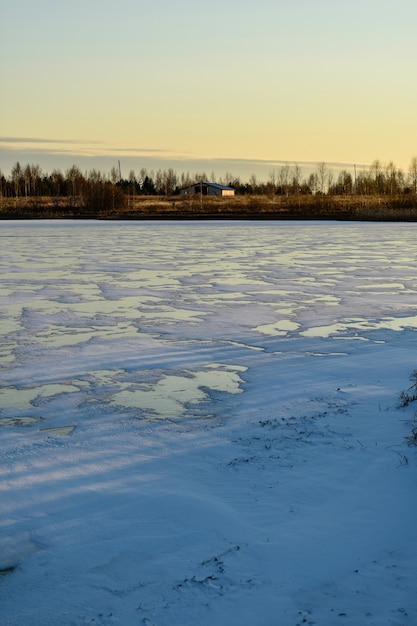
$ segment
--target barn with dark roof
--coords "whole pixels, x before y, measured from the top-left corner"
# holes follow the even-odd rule
[[[235,189],[231,187],[212,182],[204,181],[200,181],[190,186],[186,187],[181,190],[181,195],[196,195],[198,194],[206,196],[235,196]]]

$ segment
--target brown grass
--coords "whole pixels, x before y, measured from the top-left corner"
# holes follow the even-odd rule
[[[417,204],[414,196],[406,195],[401,197],[377,196],[279,196],[254,196],[250,195],[221,198],[215,197],[202,197],[197,195],[188,197],[178,196],[167,197],[151,196],[126,196],[125,207],[117,209],[88,209],[82,206],[82,198],[57,197],[0,198],[0,219],[91,218],[104,219],[259,219],[329,219],[354,220],[417,221]]]

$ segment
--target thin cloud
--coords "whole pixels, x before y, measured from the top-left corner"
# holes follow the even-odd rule
[[[169,158],[176,162],[192,160],[196,165],[200,163],[206,166],[210,164],[228,166],[238,165],[247,166],[281,167],[286,165],[303,167],[314,169],[320,161],[303,161],[283,159],[260,159],[233,157],[196,157],[189,153],[176,154],[174,150],[166,148],[138,147],[111,147],[103,141],[95,140],[59,139],[24,137],[16,137],[0,136],[0,145],[7,149],[14,151],[21,149],[22,144],[45,144],[45,147],[33,147],[31,151],[37,153],[49,152],[51,154],[70,154],[83,156],[99,156],[112,155],[121,157],[125,156],[158,155],[169,155]],[[358,163],[336,162],[323,161],[327,167],[339,169],[370,168],[370,164]],[[65,148],[64,146],[80,146],[79,153],[73,148]],[[60,148],[51,146],[60,144]],[[89,150],[87,146],[91,146]]]
[[[56,168],[65,168],[75,164],[85,168],[100,168],[107,171],[120,160],[123,173],[142,166],[151,171],[159,169],[173,168],[177,171],[200,172],[212,172],[216,178],[223,177],[232,171],[232,176],[245,180],[255,174],[259,180],[267,180],[273,170],[278,171],[283,166],[300,167],[304,176],[317,170],[319,161],[297,161],[286,159],[254,159],[238,157],[203,157],[166,148],[136,147],[123,147],[114,143],[110,146],[103,142],[86,142],[51,140],[44,138],[37,138],[33,143],[25,142],[24,138],[0,137],[0,169],[4,172],[8,172],[13,162],[17,160],[21,163],[37,162],[46,172]],[[356,165],[357,172],[369,170],[369,165],[340,162],[326,162],[326,167],[335,173],[345,169],[352,173]]]
[[[341,162],[317,161],[305,161],[277,159],[260,159],[238,158],[230,158],[218,157],[220,158],[204,159],[219,162],[236,162],[249,165],[252,164],[276,166],[287,165],[292,166],[296,165],[309,168],[317,166],[320,162],[324,162],[326,166],[338,168],[351,168],[356,166],[366,168],[370,164]]]
[[[169,149],[146,147],[115,147],[110,146],[103,141],[95,140],[57,139],[22,137],[18,137],[0,136],[0,146],[6,149],[14,151],[21,150],[23,145],[31,145],[32,152],[48,152],[52,154],[60,154],[75,153],[77,149],[73,147],[79,146],[80,154],[90,153],[92,156],[97,153],[104,154],[126,155],[157,154],[172,154],[173,151]]]
[[[58,139],[26,137],[20,137],[0,136],[0,144],[25,144],[29,143],[31,144],[35,143],[46,144],[100,144],[104,142],[94,140],[92,141],[88,140],[66,139]]]
[[[126,154],[134,154],[151,153],[171,154],[173,151],[169,149],[151,148],[143,148],[139,147],[135,148],[124,148],[126,147],[118,148],[110,148],[106,147],[104,152],[109,153],[116,153],[121,155]],[[175,158],[177,157],[172,157]]]

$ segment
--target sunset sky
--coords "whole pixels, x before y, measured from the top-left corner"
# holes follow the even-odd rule
[[[411,157],[417,154],[417,70],[417,0],[257,0],[175,0],[71,0],[22,0],[4,3],[0,11],[2,30],[0,45],[0,168],[7,174],[15,161],[39,163],[45,171],[72,165],[108,169],[120,159],[125,176],[130,169],[172,167],[177,170],[231,172],[244,175],[251,171],[262,175],[284,162],[306,165],[324,161],[337,168],[337,164],[368,164],[378,157],[383,163],[390,161],[407,171]]]

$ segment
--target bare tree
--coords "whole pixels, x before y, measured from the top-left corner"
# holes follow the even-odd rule
[[[336,193],[342,195],[351,194],[353,189],[353,184],[352,175],[347,170],[343,170],[339,173],[335,187]]]
[[[290,168],[289,164],[285,164],[280,168],[279,177],[279,185],[281,189],[281,195],[285,194],[287,197],[289,193],[289,184]]]
[[[205,172],[201,172],[199,173],[197,172],[195,176],[195,180],[198,182],[202,182],[207,181],[207,176]]]
[[[417,156],[412,157],[412,158],[410,163],[408,173],[409,171],[409,178],[411,186],[415,195],[417,195]]]
[[[128,193],[129,191],[128,202],[130,207],[130,199],[132,196],[132,201],[133,201],[136,195],[136,188],[137,182],[135,173],[133,169],[131,169],[129,173],[128,182],[129,182]]]
[[[272,204],[276,203],[275,202],[275,196],[277,189],[277,175],[275,170],[271,170],[269,174],[268,186],[269,192],[271,195]]]
[[[327,189],[329,178],[329,173],[325,162],[320,162],[317,167],[317,181],[318,191],[320,194],[324,195]]]
[[[155,179],[155,185],[156,191],[158,195],[162,195],[164,191],[164,182],[163,173],[161,169],[160,169],[156,172]]]
[[[119,170],[115,167],[113,166],[110,171],[110,180],[112,183],[114,185],[120,181],[120,179]]]
[[[224,179],[220,179],[220,182],[225,185],[227,186],[232,184],[232,180],[233,182],[235,179],[234,175],[231,173],[227,171],[226,172],[223,178]]]
[[[79,168],[75,165],[74,165],[66,171],[66,180],[70,183],[72,200],[73,204],[77,203],[76,202],[77,193],[80,193],[80,184],[82,180],[82,174]]]
[[[27,164],[23,171],[23,172],[25,194],[26,199],[30,194],[31,186],[31,179],[32,175],[31,172],[31,168],[29,164]]]
[[[299,165],[297,164],[293,167],[292,174],[292,182],[293,192],[297,193],[297,195],[300,191],[301,186],[302,182],[302,171]]]
[[[139,172],[138,180],[139,186],[140,184],[141,188],[146,178],[148,177],[148,173],[146,168],[141,168]]]
[[[252,174],[249,180],[250,192],[251,194],[255,194],[257,191],[258,185],[257,178],[255,174]]]
[[[328,171],[327,186],[327,194],[330,188],[333,184],[334,180],[334,175],[332,171],[330,170]]]
[[[370,170],[371,175],[373,178],[374,189],[374,193],[378,194],[379,193],[383,193],[385,185],[384,182],[384,175],[382,170],[382,166],[381,162],[376,158],[371,165]]]
[[[55,195],[57,197],[61,195],[61,188],[63,187],[64,179],[63,175],[61,171],[57,169],[54,169],[51,174],[50,179],[52,183],[54,196]]]
[[[39,182],[42,176],[42,171],[39,165],[32,165],[31,168],[31,178],[32,194],[36,196],[39,192]]]
[[[14,186],[16,201],[19,196],[20,196],[21,188],[22,174],[22,170],[21,166],[19,162],[15,162],[17,163],[12,167],[11,174],[11,176]]]
[[[180,182],[181,188],[191,187],[190,186],[192,185],[192,181],[189,172],[185,173],[183,172],[181,173]]]
[[[172,195],[178,185],[178,177],[175,171],[171,168],[167,169],[169,170],[163,172],[163,183],[164,191],[166,196]]]
[[[319,190],[318,177],[317,173],[312,172],[310,175],[307,182],[307,185],[312,194],[316,194]]]

